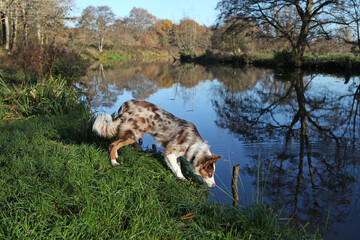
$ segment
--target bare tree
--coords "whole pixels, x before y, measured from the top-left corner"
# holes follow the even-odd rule
[[[73,3],[72,0],[28,0],[28,4],[30,5],[30,11],[29,16],[36,20],[32,23],[35,25],[37,38],[39,43],[47,43],[50,38],[54,38],[63,29],[64,23],[67,18],[67,15]]]
[[[348,0],[337,10],[335,15],[338,22],[342,27],[340,28],[338,36],[341,39],[346,43],[350,44],[358,48],[358,51],[360,51],[360,0]]]
[[[0,0],[0,14],[3,36],[3,45],[5,49],[10,49],[15,50],[18,44],[18,35],[20,32],[23,36],[24,46],[28,46],[29,36],[30,33],[35,35],[39,43],[47,42],[50,39],[54,40],[55,36],[62,32],[64,28],[64,24],[67,18],[67,15],[73,4],[73,0]],[[20,24],[23,26],[22,33],[19,28]]]
[[[232,51],[234,55],[241,53],[246,52],[255,48],[256,43],[253,41],[258,31],[258,29],[250,23],[242,20],[235,20],[228,23],[224,26],[219,26],[213,30],[213,34],[211,39],[212,47],[218,49],[228,51]]]
[[[129,16],[126,20],[128,28],[138,42],[141,39],[142,35],[147,34],[154,26],[156,22],[156,17],[143,8],[138,8],[134,7],[130,12]]]
[[[83,10],[82,14],[79,20],[77,25],[82,29],[85,36],[88,40],[90,39],[96,42],[99,52],[102,52],[108,33],[111,29],[111,28],[115,21],[115,16],[110,7],[106,6],[98,6],[100,7],[89,6]]]
[[[325,28],[327,24],[331,22],[329,16],[331,10],[340,5],[342,1],[336,0],[278,0],[222,0],[218,3],[217,8],[220,12],[219,19],[220,22],[226,22],[233,19],[246,19],[257,23],[262,27],[267,26],[271,27],[267,34],[272,37],[285,38],[289,43],[293,52],[297,55],[296,64],[300,65],[307,46],[310,40],[320,34],[326,34]]]
[[[10,48],[10,26],[9,19],[10,9],[13,2],[14,1],[6,0],[0,0],[0,19],[2,24],[3,38],[3,45],[6,50],[9,50]]]

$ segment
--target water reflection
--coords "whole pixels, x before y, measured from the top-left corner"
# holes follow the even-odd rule
[[[228,156],[228,161],[241,164],[243,182],[256,184],[259,166],[260,167],[259,182],[263,189],[262,196],[265,202],[283,208],[282,212],[284,216],[293,216],[295,225],[300,227],[310,220],[311,223],[307,229],[324,227],[329,209],[328,237],[334,239],[337,233],[343,238],[355,238],[359,233],[360,211],[359,170],[360,150],[359,146],[360,128],[360,78],[352,78],[346,82],[342,79],[329,76],[305,75],[301,72],[283,73],[252,68],[238,69],[222,66],[203,67],[198,65],[173,65],[166,63],[156,63],[140,64],[129,63],[118,66],[106,67],[99,65],[92,69],[82,81],[93,107],[98,108],[105,108],[107,112],[114,112],[125,99],[130,97],[154,101],[179,116],[195,123],[203,137],[208,140],[214,151]],[[228,165],[224,162],[217,167],[217,173],[225,184],[230,184],[230,173]],[[215,192],[217,199],[222,200],[223,194]],[[253,187],[245,186],[248,195]],[[217,136],[210,138],[217,131]]]
[[[172,87],[175,84],[179,84],[179,87],[191,88],[195,86],[201,81],[205,79],[213,79],[213,75],[204,68],[197,65],[188,65],[184,66],[180,65],[172,65],[167,63],[133,64],[127,63],[121,66],[104,68],[102,64],[88,72],[86,77],[81,80],[85,83],[85,89],[94,107],[103,106],[109,107],[116,102],[117,96],[122,94],[125,91],[130,91],[133,97],[139,99],[146,99],[151,95],[155,93],[160,89]]]
[[[316,76],[304,76],[300,71],[286,74],[275,74],[270,78],[264,78],[255,86],[247,91],[239,92],[230,92],[224,89],[218,90],[219,96],[213,102],[218,117],[216,122],[219,127],[227,129],[234,134],[242,141],[269,141],[277,139],[283,139],[278,144],[283,146],[273,151],[272,156],[261,163],[262,176],[268,176],[260,181],[261,186],[266,184],[265,193],[266,202],[279,204],[280,207],[285,206],[284,211],[285,215],[294,217],[295,223],[299,228],[309,220],[314,227],[325,226],[327,212],[330,210],[330,216],[329,223],[344,222],[350,214],[359,215],[359,206],[352,208],[352,199],[358,204],[360,194],[356,191],[359,178],[359,114],[360,85],[356,80],[343,92],[334,92],[317,89],[312,83]],[[244,171],[251,176],[256,176],[259,166],[258,159],[254,156],[254,160],[247,165]],[[296,153],[295,145],[298,149]]]

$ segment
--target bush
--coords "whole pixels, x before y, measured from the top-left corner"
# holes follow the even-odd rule
[[[13,70],[21,69],[24,73],[27,80],[29,77],[32,79],[42,79],[46,76],[50,76],[52,73],[53,67],[56,61],[58,54],[60,50],[60,47],[52,45],[31,44],[27,47],[20,47],[11,55],[10,55],[8,60],[11,62],[11,66]]]
[[[64,48],[61,48],[57,56],[57,58],[55,62],[52,74],[52,76],[56,77],[60,77],[60,76],[66,79],[68,84],[69,85],[73,83],[75,81],[80,77],[86,74],[86,70],[88,65],[88,61],[83,59],[75,50],[67,47],[62,47]]]
[[[283,51],[278,51],[274,52],[274,59],[277,64],[277,66],[282,67],[293,67],[295,66],[295,62],[296,56],[294,52],[293,51],[285,50],[281,50]]]
[[[83,59],[76,51],[68,47],[52,45],[31,44],[27,47],[20,47],[5,59],[9,64],[7,67],[14,71],[21,70],[24,74],[27,81],[36,82],[39,80],[43,80],[52,76],[55,77],[61,77],[67,81],[69,85],[75,81],[79,76],[85,75],[88,62]]]

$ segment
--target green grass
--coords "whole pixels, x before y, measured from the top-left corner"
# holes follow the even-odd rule
[[[126,147],[119,150],[121,166],[111,167],[108,158],[108,149],[109,140],[100,139],[91,135],[88,130],[91,123],[83,108],[77,108],[67,114],[38,116],[26,119],[15,120],[8,123],[0,121],[0,239],[22,239],[26,238],[45,239],[63,238],[68,239],[230,239],[309,239],[313,237],[303,232],[293,232],[287,223],[281,220],[268,205],[256,205],[236,208],[204,201],[208,189],[195,181],[180,182],[164,166],[161,154],[148,151],[142,152]],[[193,213],[193,217],[188,219],[180,218],[189,213]]]
[[[321,55],[316,56],[312,54],[305,54],[304,58],[307,60],[312,60],[322,62],[344,62],[348,59],[354,62],[360,62],[360,55],[355,55],[351,53],[331,53],[327,54]]]
[[[75,107],[79,103],[78,99],[79,95],[68,86],[66,80],[59,78],[51,78],[43,81],[43,83],[26,83],[16,84],[6,83],[0,74],[0,119],[9,119],[24,118],[36,115],[42,115],[61,114],[67,112]]]
[[[98,56],[98,61],[108,61],[112,62],[123,61],[128,60],[128,56],[121,54],[119,54],[111,52],[105,52],[107,53]]]

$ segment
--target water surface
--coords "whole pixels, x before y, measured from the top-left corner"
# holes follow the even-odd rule
[[[100,65],[90,69],[79,85],[87,92],[93,108],[100,112],[114,113],[123,102],[133,98],[153,102],[177,116],[192,122],[196,125],[203,139],[207,140],[212,152],[225,156],[216,165],[216,177],[219,188],[212,191],[216,200],[231,204],[232,200],[226,194],[230,192],[232,165],[240,164],[240,200],[243,205],[262,201],[282,210],[282,216],[293,216],[295,226],[301,227],[310,222],[307,231],[312,232],[319,228],[322,232],[329,212],[327,239],[357,239],[360,233],[360,191],[359,187],[360,135],[360,77],[354,77],[347,81],[343,78],[328,75],[304,74],[300,72],[283,73],[253,68],[235,68],[223,66],[204,67],[199,65],[174,65],[167,63],[128,63],[106,68]],[[145,146],[150,146],[156,142],[148,136],[144,138]]]

